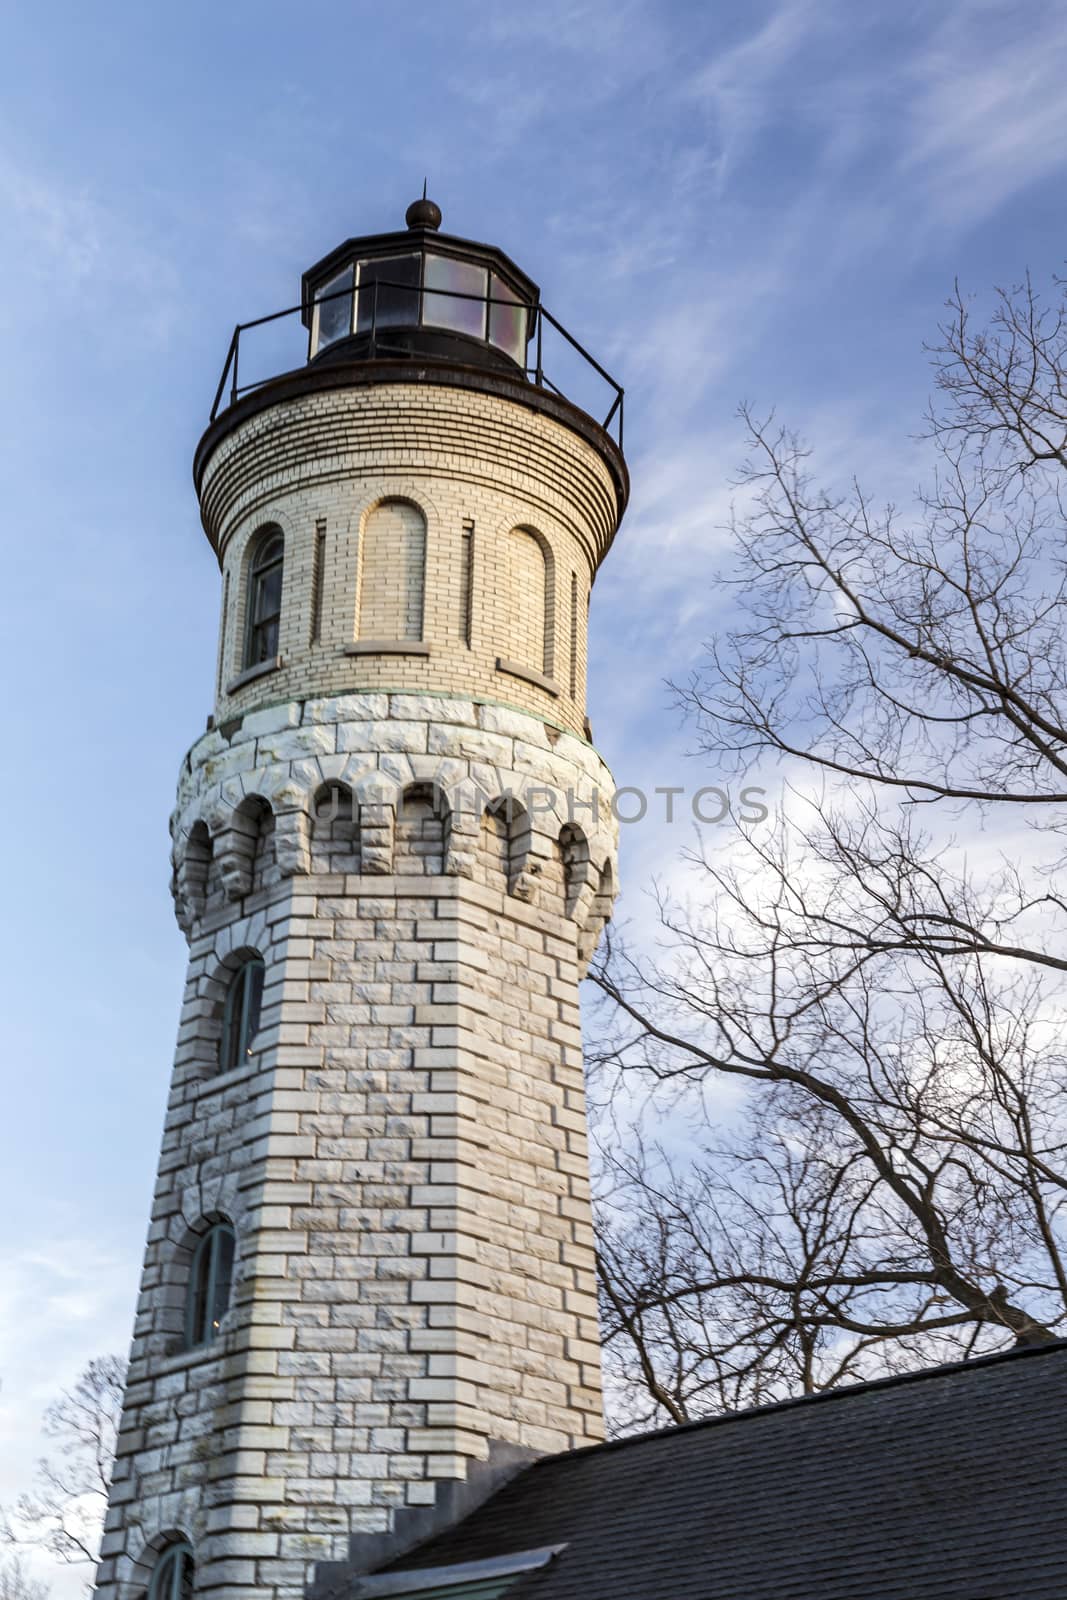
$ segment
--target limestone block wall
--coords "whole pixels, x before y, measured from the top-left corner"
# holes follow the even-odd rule
[[[619,511],[616,489],[602,457],[585,439],[548,415],[510,399],[428,383],[396,383],[322,391],[263,408],[222,438],[208,459],[201,482],[202,515],[224,571],[216,719],[220,722],[282,700],[377,689],[451,693],[510,702],[581,735],[585,727],[587,616],[593,578],[615,532]],[[278,658],[246,674],[248,565],[257,539],[268,526],[281,529],[286,542]]]
[[[133,1345],[131,1375],[97,1593],[109,1600],[143,1595],[157,1550],[178,1534],[195,1549],[198,1593],[293,1597],[347,1555],[353,1537],[394,1529],[399,1510],[432,1507],[441,1484],[462,1482],[501,1451],[554,1452],[601,1437],[600,1384],[578,1007],[578,977],[611,907],[615,845],[610,776],[588,743],[525,710],[462,697],[395,692],[313,698],[250,712],[200,739],[184,764],[173,825],[176,907],[191,944],[188,977]],[[224,1216],[238,1236],[234,1295],[218,1339],[192,1352],[182,1348],[182,1314],[192,1248],[207,1222]],[[222,999],[234,960],[255,950],[266,964],[262,1023],[248,1062],[222,1077],[216,1069]],[[509,795],[515,804],[486,811],[486,801]]]

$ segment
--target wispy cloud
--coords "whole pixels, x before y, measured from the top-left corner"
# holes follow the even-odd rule
[[[98,269],[103,249],[104,220],[99,207],[93,202],[85,186],[61,187],[36,174],[20,168],[9,157],[0,157],[0,200],[12,223],[8,236],[63,267],[73,283],[85,282]]]
[[[1015,194],[1067,166],[1067,12],[1058,4],[1034,6],[1021,27],[1018,8],[984,0],[973,0],[952,10],[905,71],[912,93],[898,173],[912,190],[917,177],[942,217],[965,225],[993,212]]]
[[[684,92],[710,112],[720,146],[714,164],[721,193],[754,137],[781,114],[782,100],[777,87],[799,53],[810,44],[813,32],[827,21],[832,5],[826,4],[821,11],[809,0],[784,0],[755,31],[692,72]]]
[[[808,0],[781,0],[748,35],[690,70],[681,93],[707,113],[710,139],[706,155],[720,198],[741,197],[751,205],[760,173],[751,163],[766,160],[776,144],[792,174],[798,149],[805,155],[796,179],[794,212],[806,218],[810,237],[826,240],[825,267],[834,272],[881,247],[889,234],[909,256],[931,241],[987,218],[1015,195],[1067,166],[1067,14],[1059,4],[1041,0],[1020,29],[1017,8],[1000,0],[961,0],[951,7],[899,17]]]
[[[657,8],[647,0],[544,0],[537,7],[518,10],[499,8],[488,15],[485,22],[487,37],[494,43],[510,45],[519,44],[527,51],[534,45],[544,46],[550,51],[566,52],[586,58],[594,41],[598,57],[612,61],[619,57],[633,61],[635,44],[640,46],[638,57],[648,70],[654,63],[648,53],[650,41],[662,34],[662,25],[657,19]]]
[[[0,1437],[10,1441],[0,1456],[0,1504],[27,1487],[33,1461],[44,1445],[38,1429],[43,1411],[63,1386],[69,1385],[92,1356],[114,1350],[124,1351],[129,1339],[134,1281],[130,1261],[95,1238],[55,1233],[26,1240],[0,1255],[0,1276],[5,1288],[0,1303]]]
[[[165,343],[174,327],[180,299],[179,275],[163,246],[147,236],[144,225],[100,198],[89,183],[57,174],[19,158],[0,135],[0,205],[6,220],[0,255],[9,286],[23,283],[37,291],[29,304],[40,305],[40,289],[47,284],[50,310],[88,304],[122,311],[124,336],[133,331],[157,344]],[[8,295],[4,314],[9,321],[24,317],[26,301],[20,294],[16,311]]]

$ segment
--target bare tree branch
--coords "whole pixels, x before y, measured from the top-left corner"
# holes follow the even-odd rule
[[[39,1459],[34,1488],[20,1497],[13,1508],[3,1515],[0,1535],[9,1545],[41,1548],[63,1563],[95,1563],[111,1479],[126,1376],[126,1362],[115,1355],[93,1359],[69,1391],[64,1391],[44,1414],[43,1431],[58,1442],[55,1454]]]
[[[652,1083],[666,1131],[660,1141],[605,1139],[601,1152],[601,1276],[609,1375],[633,1420],[669,1419],[843,1381],[888,1367],[1052,1337],[1067,1327],[1067,1055],[1064,1050],[1067,895],[1057,887],[1067,821],[1067,548],[1060,475],[1067,466],[1067,297],[1045,306],[1030,282],[996,296],[992,318],[979,329],[957,287],[933,355],[938,396],[926,428],[938,465],[912,516],[875,508],[856,484],[845,497],[815,487],[806,449],[788,432],[746,410],[752,454],[743,474],[750,509],[735,521],[738,626],[709,647],[705,662],[677,692],[705,753],[741,766],[769,755],[822,775],[823,799],[792,793],[776,828],[749,831],[730,855],[691,852],[695,891],[687,905],[661,896],[662,950],[652,959],[608,941],[592,975],[605,1000],[605,1027],[591,1056],[607,1102]],[[733,1083],[733,1112],[722,1127],[706,1112],[708,1086]],[[1005,830],[1027,825],[998,858],[991,846],[999,808]]]

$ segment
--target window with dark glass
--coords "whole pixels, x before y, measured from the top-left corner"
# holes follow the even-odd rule
[[[235,1234],[229,1223],[221,1221],[213,1224],[199,1240],[193,1255],[186,1308],[185,1344],[189,1350],[212,1341],[219,1333],[222,1320],[229,1306],[235,1248]]]
[[[355,329],[361,333],[395,326],[412,327],[419,323],[419,295],[421,258],[417,255],[405,255],[358,262],[357,324]]]
[[[229,1071],[240,1065],[251,1055],[254,1041],[259,1026],[264,977],[264,963],[260,957],[256,956],[248,959],[233,973],[226,995],[219,1049],[219,1071]]]
[[[254,553],[249,575],[248,618],[245,663],[246,668],[272,660],[278,656],[284,552],[282,533],[275,531],[262,538]]]
[[[317,353],[336,341],[349,335],[352,331],[352,292],[354,284],[354,272],[352,266],[348,267],[324,284],[317,294],[313,338],[313,352]]]
[[[155,1567],[148,1592],[148,1600],[191,1600],[194,1590],[194,1564],[192,1550],[186,1542],[170,1545],[162,1554]]]

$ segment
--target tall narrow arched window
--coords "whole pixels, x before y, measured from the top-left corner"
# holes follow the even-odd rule
[[[259,1027],[264,977],[264,963],[261,957],[254,955],[244,960],[231,977],[224,1004],[219,1050],[219,1070],[224,1073],[241,1065],[251,1054],[254,1040]]]
[[[220,1221],[212,1224],[199,1240],[193,1254],[186,1301],[185,1347],[191,1349],[210,1342],[218,1335],[223,1317],[229,1306],[235,1247],[235,1233],[228,1222]]]
[[[542,538],[528,529],[516,528],[509,533],[507,543],[508,579],[510,606],[508,621],[510,634],[507,654],[523,666],[550,677],[553,671],[554,609],[554,569],[551,550]]]
[[[172,1544],[165,1549],[156,1564],[148,1590],[148,1600],[191,1600],[194,1590],[194,1563],[192,1549],[185,1541]]]
[[[570,696],[572,700],[577,698],[578,644],[578,585],[577,574],[572,571],[570,589]]]
[[[278,655],[284,554],[284,538],[278,529],[270,529],[261,534],[254,548],[248,574],[244,667],[249,668],[274,659]]]
[[[358,631],[360,641],[421,641],[423,636],[426,547],[426,521],[417,506],[403,500],[389,500],[373,508],[364,519],[361,543]]]

